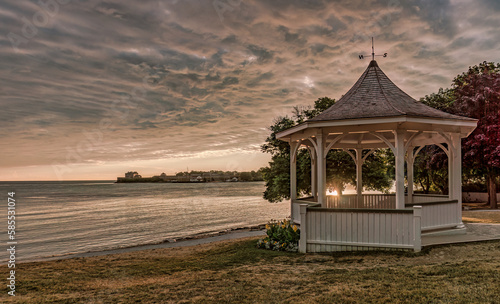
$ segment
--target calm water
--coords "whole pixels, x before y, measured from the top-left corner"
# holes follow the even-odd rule
[[[26,261],[42,257],[81,252],[94,251],[161,242],[170,238],[182,237],[265,223],[271,219],[279,219],[287,217],[290,212],[289,202],[274,204],[266,202],[262,197],[264,182],[235,183],[175,184],[170,183],[120,184],[100,181],[86,182],[0,182],[0,196],[4,202],[2,214],[3,221],[0,238],[0,242],[6,247],[7,237],[6,229],[7,201],[7,192],[16,191],[16,215],[17,257],[18,261]],[[1,250],[1,262],[8,260],[6,250]]]

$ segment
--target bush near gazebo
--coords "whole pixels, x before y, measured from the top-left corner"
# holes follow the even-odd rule
[[[266,238],[259,240],[256,247],[260,248],[279,251],[287,251],[298,252],[298,244],[300,237],[300,230],[296,225],[292,225],[289,218],[284,220],[280,221],[271,220],[266,226],[267,232]]]

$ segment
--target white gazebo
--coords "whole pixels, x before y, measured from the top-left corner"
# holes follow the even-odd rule
[[[376,61],[372,60],[365,71],[351,89],[331,107],[312,119],[277,134],[278,139],[289,142],[291,157],[291,217],[301,228],[300,251],[317,252],[347,250],[365,250],[369,248],[411,248],[417,251],[421,248],[421,234],[452,233],[465,232],[461,219],[461,139],[468,136],[476,127],[478,120],[449,114],[427,106],[415,100],[400,89],[382,72]],[[448,156],[449,196],[413,194],[413,165],[416,155],[425,145],[439,145]],[[394,154],[396,166],[395,194],[363,194],[362,165],[368,155],[378,148],[390,148]],[[341,149],[350,154],[356,165],[357,195],[327,196],[326,181],[326,155],[330,149]],[[312,168],[312,197],[296,198],[296,162],[297,150],[305,146],[310,152]],[[407,166],[408,193],[405,194],[405,162]]]

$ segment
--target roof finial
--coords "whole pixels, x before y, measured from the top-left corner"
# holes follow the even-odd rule
[[[374,49],[374,39],[372,36],[372,61],[373,61],[375,56]]]
[[[382,54],[384,55],[375,55],[374,48],[374,39],[372,36],[372,61],[374,61],[375,57],[376,56],[378,56],[387,57],[387,53]],[[359,59],[364,59],[365,55],[361,55],[363,54],[359,55]]]

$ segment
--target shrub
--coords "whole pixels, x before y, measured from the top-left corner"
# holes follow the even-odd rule
[[[298,242],[300,238],[300,229],[295,225],[291,225],[289,218],[281,221],[272,220],[266,225],[267,233],[266,238],[259,240],[256,247],[272,250],[281,251],[290,251],[294,252],[298,251]]]

